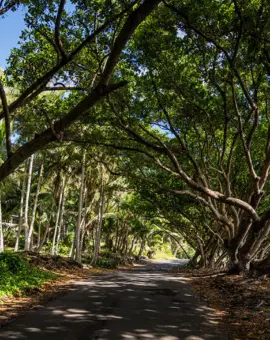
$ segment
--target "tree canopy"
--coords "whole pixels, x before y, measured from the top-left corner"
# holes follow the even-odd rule
[[[142,254],[153,244],[170,243],[173,250],[189,257],[194,265],[209,266],[229,265],[231,271],[262,275],[269,272],[270,260],[270,219],[269,196],[270,140],[269,95],[270,55],[270,4],[265,0],[221,1],[130,0],[112,1],[40,1],[0,1],[1,20],[5,20],[5,14],[21,6],[25,7],[25,28],[21,34],[19,46],[11,51],[7,67],[1,74],[1,154],[0,179],[2,184],[3,218],[8,220],[15,210],[17,229],[17,250],[22,229],[25,236],[25,250],[35,248],[41,250],[47,243],[52,253],[57,253],[60,245],[72,234],[70,255],[81,261],[81,250],[87,249],[92,240],[92,261],[96,262],[102,241],[110,252],[132,253],[137,248],[137,253]],[[0,237],[3,241],[3,232],[0,228]]]

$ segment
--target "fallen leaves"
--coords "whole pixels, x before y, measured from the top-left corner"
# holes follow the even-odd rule
[[[228,276],[223,272],[207,270],[201,271],[185,270],[180,274],[190,279],[196,292],[213,308],[217,309],[217,315],[220,315],[222,320],[218,324],[229,334],[229,339],[236,340],[256,339],[265,340],[270,340],[270,279],[260,280],[247,280],[240,276]]]

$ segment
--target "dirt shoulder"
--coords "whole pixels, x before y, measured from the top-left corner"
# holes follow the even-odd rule
[[[194,289],[203,300],[207,302],[210,307],[215,308],[221,316],[219,326],[228,334],[229,339],[238,340],[255,339],[266,340],[270,340],[270,279],[260,280],[247,280],[240,276],[229,276],[224,273],[220,273],[212,271],[198,271],[181,269],[173,271],[178,273],[177,274],[185,277],[192,284]]]

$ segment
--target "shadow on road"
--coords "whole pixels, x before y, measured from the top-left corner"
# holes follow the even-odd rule
[[[91,277],[88,282],[80,282],[75,285],[70,293],[56,300],[52,301],[46,306],[30,312],[7,327],[0,331],[0,339],[30,339],[41,340],[46,339],[81,340],[92,339],[107,340],[130,339],[191,340],[214,339],[227,339],[217,332],[216,324],[218,319],[215,311],[199,303],[187,281],[164,272],[172,264],[163,262],[158,264],[152,264],[132,270],[106,274],[95,278]]]

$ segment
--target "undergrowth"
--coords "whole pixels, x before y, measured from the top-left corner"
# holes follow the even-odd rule
[[[4,296],[9,296],[18,294],[22,294],[34,288],[40,287],[44,281],[48,281],[53,279],[57,276],[49,271],[41,270],[40,268],[30,265],[27,261],[23,254],[19,254],[6,252],[0,254],[0,298]]]

